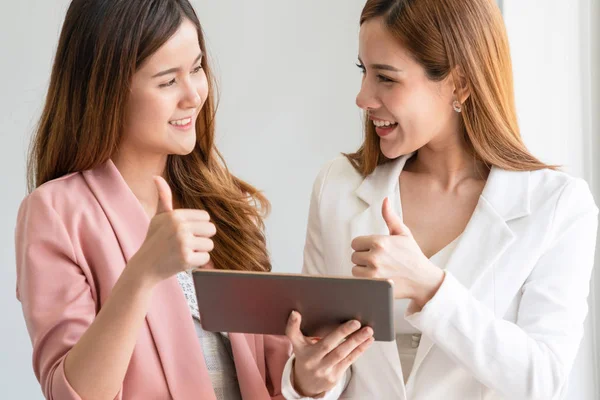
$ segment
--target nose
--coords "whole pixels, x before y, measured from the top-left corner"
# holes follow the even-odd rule
[[[365,77],[362,82],[360,90],[356,98],[356,103],[358,107],[366,111],[376,109],[380,107],[380,102],[373,90],[372,85],[371,86]]]
[[[181,102],[182,108],[198,108],[202,103],[202,99],[199,93],[199,89],[192,80],[188,80],[184,88],[184,93],[183,91]]]

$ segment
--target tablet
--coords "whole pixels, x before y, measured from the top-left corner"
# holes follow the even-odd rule
[[[307,336],[319,336],[319,332],[336,327],[353,318],[373,328],[375,341],[394,341],[393,302],[393,287],[391,282],[381,279],[367,279],[348,277],[314,276],[309,275],[213,270],[196,270],[192,273],[198,302],[201,324],[205,330],[215,332],[231,332],[261,334],[284,335],[289,315],[294,309],[302,314],[301,331]]]

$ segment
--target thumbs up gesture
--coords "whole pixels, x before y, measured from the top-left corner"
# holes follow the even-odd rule
[[[216,227],[210,220],[209,214],[205,210],[187,209],[173,209],[172,193],[170,187],[162,177],[156,176],[154,180],[158,193],[159,199],[156,214],[151,220],[145,240],[139,250],[128,263],[136,266],[142,276],[153,284],[157,283],[172,276],[179,272],[194,268],[210,265],[210,252],[214,246],[213,242],[210,238],[216,234]]]
[[[444,272],[436,266],[424,255],[409,229],[391,207],[389,198],[383,200],[382,211],[382,216],[389,230],[390,235],[376,235],[355,237],[351,245],[354,251],[351,260],[355,265],[352,270],[353,276],[367,278],[382,278],[390,280],[394,283],[394,298],[399,299],[410,299],[414,300],[418,308],[422,307],[437,291],[444,278]]]

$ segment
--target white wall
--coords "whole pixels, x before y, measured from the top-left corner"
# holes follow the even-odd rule
[[[364,0],[305,0],[301,1],[255,0],[251,2],[235,0],[204,1],[193,0],[206,32],[210,51],[220,80],[221,102],[219,110],[218,143],[232,171],[264,190],[273,204],[273,212],[266,225],[275,271],[296,272],[300,269],[308,202],[313,179],[323,163],[341,152],[355,150],[361,139],[360,114],[353,102],[360,83],[360,74],[356,67],[358,20]],[[31,348],[15,293],[13,230],[18,205],[25,194],[25,155],[30,133],[40,112],[49,76],[52,58],[68,0],[23,0],[0,3],[0,75],[2,79],[0,102],[0,167],[3,185],[0,237],[0,307],[3,322],[0,331],[0,398],[36,399],[42,397],[31,367]],[[505,0],[515,60],[517,93],[524,136],[530,147],[546,161],[565,164],[573,174],[583,175],[586,168],[581,161],[583,141],[577,133],[576,102],[565,105],[574,122],[567,124],[547,118],[561,112],[558,99],[549,105],[554,93],[540,78],[559,70],[568,75],[573,67],[563,61],[562,54],[549,59],[534,40],[541,40],[547,50],[556,46],[547,33],[536,35],[522,29],[525,18],[539,18],[539,8],[521,7],[523,0]],[[573,400],[591,400],[590,340],[587,336],[574,379]],[[531,67],[532,57],[548,60],[537,67],[548,71],[543,74]],[[569,92],[569,81],[560,82],[554,77],[552,83]]]
[[[218,113],[218,142],[231,170],[263,190],[272,203],[272,213],[267,222],[267,231],[275,271],[296,272],[300,270],[309,198],[314,178],[323,164],[343,151],[351,151],[357,148],[362,138],[361,115],[354,102],[360,85],[360,70],[356,67],[358,22],[364,0],[306,0],[294,2],[271,0],[255,0],[247,2],[220,0],[217,7],[214,2],[193,1],[206,31],[210,52],[220,78],[221,100]]]

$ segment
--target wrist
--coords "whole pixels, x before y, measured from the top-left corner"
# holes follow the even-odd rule
[[[427,268],[427,272],[421,281],[414,285],[413,290],[413,294],[411,298],[420,311],[435,295],[441,286],[445,277],[445,272],[436,266],[430,264],[431,268]]]
[[[297,384],[296,374],[295,361],[296,361],[294,358],[292,365],[291,376],[290,378],[291,384],[293,388],[300,396],[310,398],[323,398],[326,392],[323,392],[315,394],[310,394],[306,392]]]
[[[150,275],[146,262],[138,258],[134,255],[129,261],[123,271],[121,278],[127,285],[132,287],[133,290],[139,290],[143,291],[147,290],[151,290],[161,281]]]

